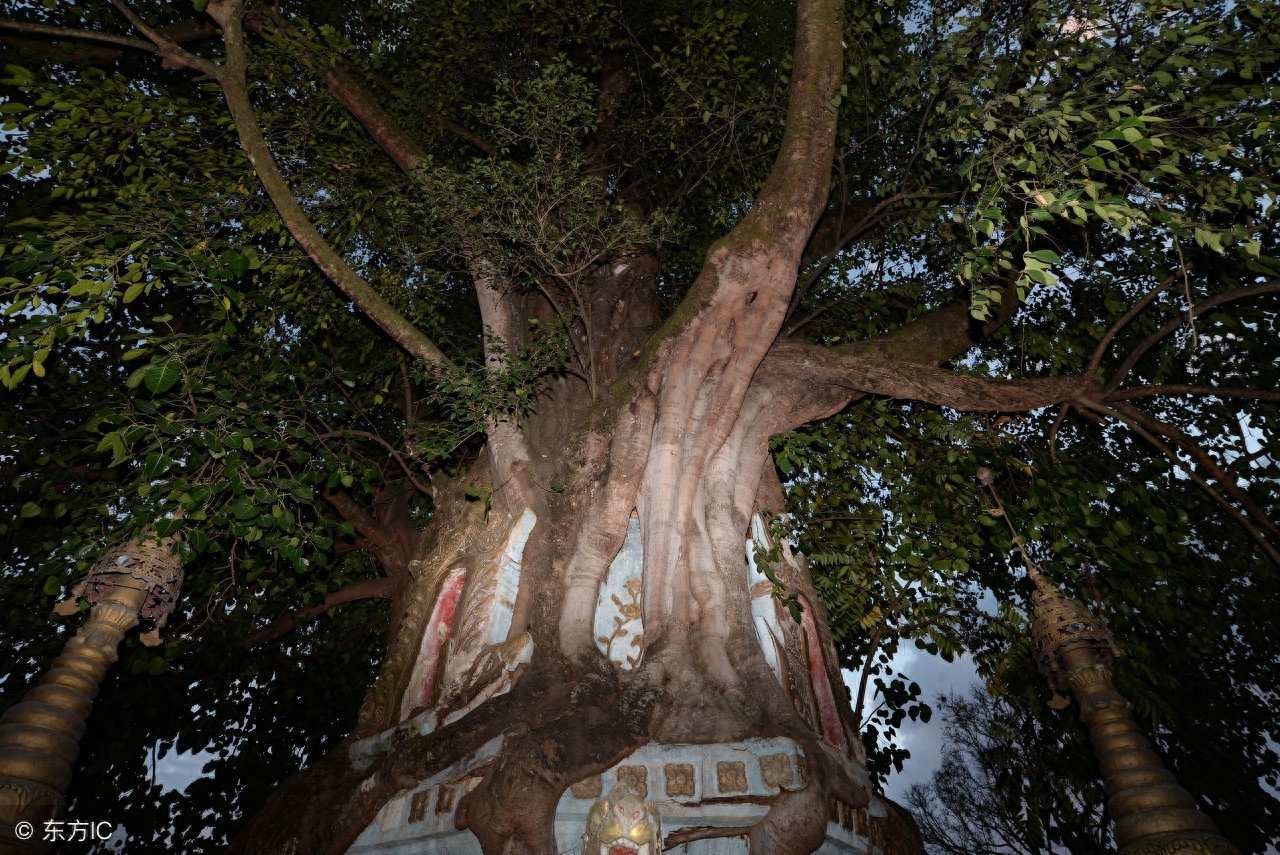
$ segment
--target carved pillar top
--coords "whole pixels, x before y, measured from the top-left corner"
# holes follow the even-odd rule
[[[1067,673],[1084,664],[1096,664],[1109,668],[1123,655],[1105,625],[1079,603],[1069,598],[1045,579],[1038,570],[1029,567],[1028,576],[1034,584],[1031,636],[1038,670],[1055,691],[1066,692],[1069,688]]]
[[[161,621],[173,611],[182,585],[184,574],[183,562],[173,549],[178,539],[174,536],[162,538],[151,535],[129,541],[103,553],[83,581],[73,589],[71,603],[78,597],[83,597],[93,604],[101,603],[116,586],[145,587],[147,593],[138,611],[138,618]]]

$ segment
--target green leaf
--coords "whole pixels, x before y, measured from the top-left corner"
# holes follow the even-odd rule
[[[169,359],[161,363],[153,363],[147,366],[144,376],[146,386],[154,395],[166,391],[174,385],[181,376],[181,368],[177,360]]]
[[[101,452],[107,450],[111,450],[113,454],[112,466],[117,465],[125,459],[126,455],[125,445],[122,437],[118,431],[113,431],[103,436],[98,444],[96,451]]]
[[[39,516],[41,512],[40,506],[32,502],[28,501],[23,504],[20,511],[20,517],[24,519]]]
[[[50,576],[46,578],[43,587],[43,591],[46,596],[56,596],[60,594],[62,590],[62,586],[61,582],[57,576]]]
[[[242,254],[234,250],[227,250],[221,256],[222,263],[228,267],[234,275],[235,278],[241,278],[250,268],[250,261]]]
[[[259,514],[259,508],[254,502],[244,497],[239,497],[233,503],[231,509],[236,518],[240,520],[245,520],[256,518]]]
[[[167,537],[172,535],[182,528],[183,523],[183,519],[175,519],[163,518],[156,521],[151,525],[156,534],[161,537]]]
[[[144,463],[144,474],[149,479],[154,479],[158,478],[166,472],[173,464],[173,459],[167,455],[157,452],[152,452],[146,456]]]

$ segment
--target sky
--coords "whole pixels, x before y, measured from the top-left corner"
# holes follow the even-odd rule
[[[896,802],[905,803],[907,790],[912,784],[927,782],[939,765],[942,743],[942,720],[936,704],[939,694],[966,693],[969,686],[979,679],[972,660],[961,656],[949,664],[942,658],[917,649],[912,644],[903,644],[892,661],[892,668],[907,675],[924,688],[924,699],[935,711],[928,723],[905,718],[898,737],[911,754],[900,773],[892,774],[885,783],[884,794]],[[846,683],[856,690],[857,681],[852,672],[844,671]],[[876,705],[871,697],[875,687],[870,687],[863,707],[870,709]]]

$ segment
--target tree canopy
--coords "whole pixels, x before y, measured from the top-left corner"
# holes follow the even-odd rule
[[[807,242],[784,316],[752,381],[819,389],[768,443],[787,498],[775,522],[809,557],[843,662],[879,700],[856,710],[877,776],[906,760],[894,732],[905,717],[930,716],[927,691],[888,667],[900,643],[948,657],[971,653],[1001,704],[1063,738],[1073,769],[1089,769],[1074,710],[1051,711],[1026,650],[1022,581],[1011,530],[1061,586],[1101,613],[1126,653],[1116,679],[1182,781],[1244,852],[1280,839],[1276,773],[1280,556],[1276,443],[1280,380],[1275,104],[1280,12],[1267,3],[965,0],[848,2],[843,9],[843,76],[822,109],[838,119],[833,162],[774,167],[781,145],[813,125],[787,112],[797,62],[795,9],[780,3],[368,3],[92,2],[6,3],[0,15],[0,290],[0,456],[3,551],[0,685],[7,706],[51,660],[72,619],[47,614],[105,547],[146,530],[183,535],[184,599],[156,652],[130,642],[93,717],[115,722],[112,735],[91,728],[71,796],[74,812],[123,817],[140,850],[220,850],[277,782],[345,737],[405,615],[415,556],[445,530],[446,496],[465,495],[465,513],[487,515],[501,485],[479,478],[487,437],[538,412],[550,437],[555,390],[582,383],[594,413],[621,399],[619,371],[656,358],[648,330],[675,330],[712,298],[699,272],[764,199],[829,182],[829,203]],[[185,793],[160,792],[151,759],[169,749],[212,752],[208,774]],[[566,440],[532,482],[551,499],[575,487],[567,469],[584,452]],[[625,264],[656,280],[652,318],[623,313]],[[484,301],[488,292],[544,301],[522,324],[499,329]],[[1005,511],[998,515],[973,479],[978,466],[993,468]],[[635,325],[634,348],[603,350],[600,328]]]

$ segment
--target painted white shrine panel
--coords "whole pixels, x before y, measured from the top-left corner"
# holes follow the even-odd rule
[[[639,518],[633,513],[622,548],[611,564],[606,577],[600,588],[594,623],[594,629],[597,647],[624,670],[635,669],[642,658],[644,641],[642,612],[643,564],[643,551]]]

